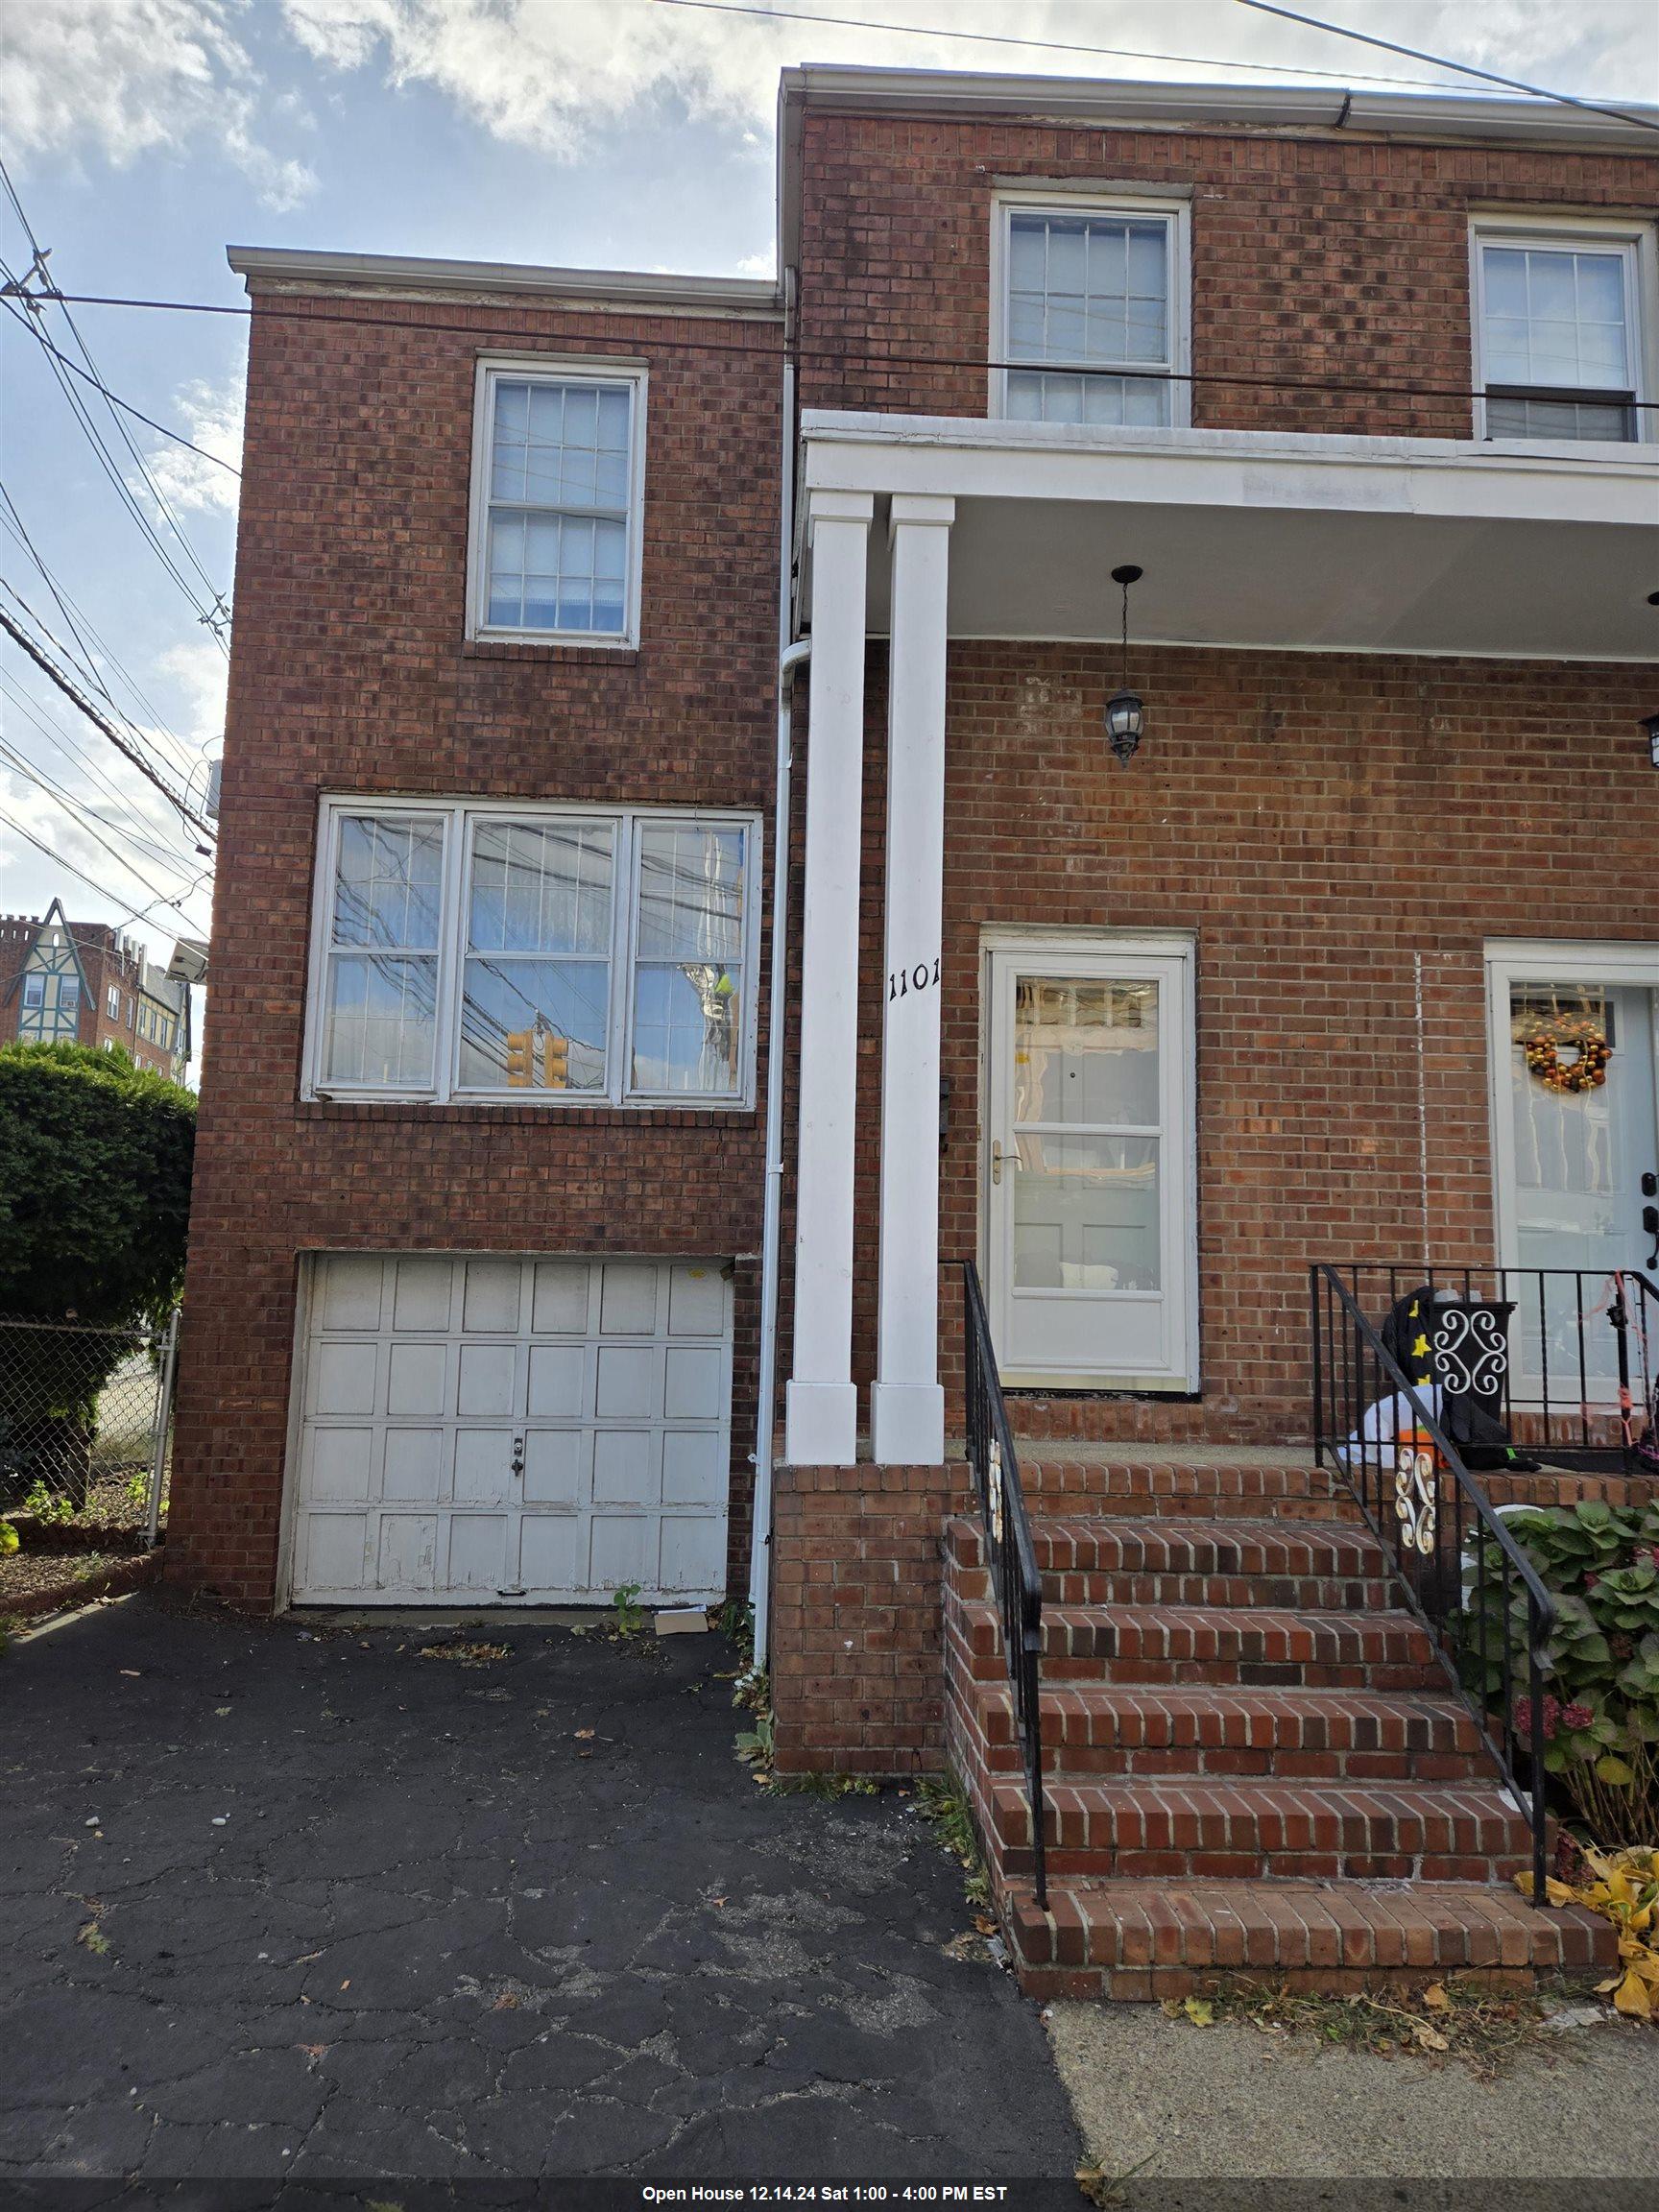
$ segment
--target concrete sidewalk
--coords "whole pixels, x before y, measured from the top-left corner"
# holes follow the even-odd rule
[[[142,1595],[14,1647],[0,1671],[0,2176],[1070,2176],[1077,2139],[1037,2014],[1004,1974],[945,1955],[966,1924],[959,1871],[897,1795],[828,1803],[765,1795],[733,1758],[729,1647],[713,1637],[615,1642],[540,1625],[329,1633],[177,1617]],[[456,1634],[507,1643],[506,1660],[473,1669],[419,1652]]]

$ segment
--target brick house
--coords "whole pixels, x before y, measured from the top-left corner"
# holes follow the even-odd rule
[[[216,1025],[204,1096],[168,1570],[246,1604],[597,1600],[624,1582],[661,1601],[754,1594],[786,1765],[966,1772],[1031,1985],[1151,1988],[1149,1945],[1176,1974],[1222,1954],[1288,1970],[1584,1959],[1588,1935],[1468,1889],[1519,1864],[1516,1820],[1355,1507],[1309,1458],[1311,1262],[1613,1272],[1647,1262],[1655,1122],[1659,647],[1659,163],[1634,125],[1525,103],[802,68],[782,80],[779,286],[302,253],[233,252],[253,298],[248,440],[215,935]],[[1049,1815],[1068,1905],[1032,1902],[1029,1808],[976,1531],[964,1521],[962,1262],[974,1261],[1043,1551],[1060,1759]],[[1286,1916],[1250,1885],[1408,1873],[1427,1883],[1419,1919],[1347,1901]],[[1182,1871],[1213,1886],[1172,1951],[1138,1882]],[[1344,1814],[1330,1784],[1396,1792]],[[1604,1081],[1559,1082],[1593,1042]]]
[[[188,983],[148,961],[144,949],[107,925],[70,922],[55,901],[44,917],[0,916],[0,1032],[22,1042],[65,1042],[125,1050],[136,1064],[176,1082],[183,1082],[191,1052],[191,1010]]]

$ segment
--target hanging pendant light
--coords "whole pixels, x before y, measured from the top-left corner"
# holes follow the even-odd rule
[[[1112,581],[1121,587],[1122,686],[1106,702],[1105,722],[1111,751],[1120,762],[1128,763],[1136,751],[1143,733],[1144,710],[1142,698],[1129,687],[1128,650],[1128,598],[1130,587],[1141,579],[1144,571],[1139,565],[1123,565],[1111,571]]]

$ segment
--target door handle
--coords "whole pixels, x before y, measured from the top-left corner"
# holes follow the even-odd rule
[[[1650,1269],[1659,1268],[1659,1207],[1649,1204],[1642,1210],[1642,1227],[1645,1235],[1654,1240],[1654,1248],[1647,1262],[1647,1267]]]
[[[520,1435],[514,1438],[512,1467],[511,1471],[515,1479],[521,1479],[524,1471],[524,1437]]]
[[[991,1178],[993,1185],[999,1185],[1001,1180],[1003,1153],[999,1142],[994,1140],[991,1146]]]

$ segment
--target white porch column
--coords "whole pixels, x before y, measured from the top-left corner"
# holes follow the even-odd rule
[[[872,1399],[872,1452],[881,1464],[936,1465],[944,1460],[944,1392],[937,1380],[938,1280],[939,1101],[948,564],[954,499],[943,496],[895,494],[891,514],[892,579],[886,840],[885,962],[880,1171],[878,1356]]]
[[[793,1465],[852,1465],[855,1460],[856,1401],[851,1363],[860,858],[867,555],[874,498],[869,493],[812,492],[807,524],[812,549],[812,637],[802,970],[797,1211],[792,1373],[786,1391],[784,1456]]]

